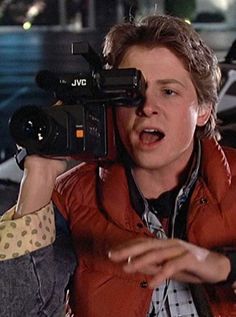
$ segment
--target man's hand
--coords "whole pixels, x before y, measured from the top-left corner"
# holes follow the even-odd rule
[[[66,170],[67,166],[67,162],[68,158],[64,157],[44,157],[36,155],[30,155],[25,158],[24,167],[24,172],[28,174],[37,173],[42,173],[44,177],[48,177],[52,178],[53,181],[55,181],[56,177],[63,173]]]
[[[21,183],[19,195],[16,208],[15,219],[27,214],[38,210],[45,206],[50,202],[52,193],[57,176],[64,172],[67,167],[67,162],[66,158],[48,158],[42,157],[35,155],[30,155],[25,158],[24,167],[24,174]]]
[[[226,280],[231,268],[229,259],[223,255],[194,245],[178,239],[168,239],[164,240],[148,238],[132,240],[110,251],[108,255],[111,260],[115,262],[123,262],[123,268],[125,272],[130,273],[138,272],[154,276],[149,283],[149,288],[155,288],[167,279],[174,279],[182,282],[193,283],[217,283]]]

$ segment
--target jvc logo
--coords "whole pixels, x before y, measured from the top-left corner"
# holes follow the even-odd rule
[[[71,86],[75,87],[78,86],[86,86],[87,84],[86,79],[74,79],[74,80],[71,84]]]

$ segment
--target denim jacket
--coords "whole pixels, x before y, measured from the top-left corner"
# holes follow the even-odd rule
[[[30,317],[60,317],[65,316],[65,293],[74,270],[76,262],[69,234],[63,217],[56,211],[56,225],[57,229],[55,242],[51,245],[45,247],[26,255],[4,261],[0,261],[0,297],[1,301],[0,310],[0,316],[11,317],[21,317],[25,316]]]

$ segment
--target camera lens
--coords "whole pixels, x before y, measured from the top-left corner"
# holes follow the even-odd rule
[[[40,118],[40,120],[36,120],[38,119],[34,117],[32,118],[27,118],[27,120],[23,123],[22,127],[22,131],[25,139],[33,140],[38,143],[42,142],[46,139],[48,130],[48,127],[47,122],[45,122],[44,118]]]
[[[52,126],[50,118],[43,110],[35,106],[26,106],[21,108],[15,112],[10,120],[9,125],[10,132],[12,136],[18,145],[25,147],[34,147],[39,149],[46,144],[49,137]]]

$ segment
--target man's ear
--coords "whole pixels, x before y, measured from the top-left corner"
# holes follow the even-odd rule
[[[208,121],[211,114],[212,108],[212,104],[210,103],[206,103],[208,104],[203,104],[199,105],[198,111],[197,126],[204,126]]]

